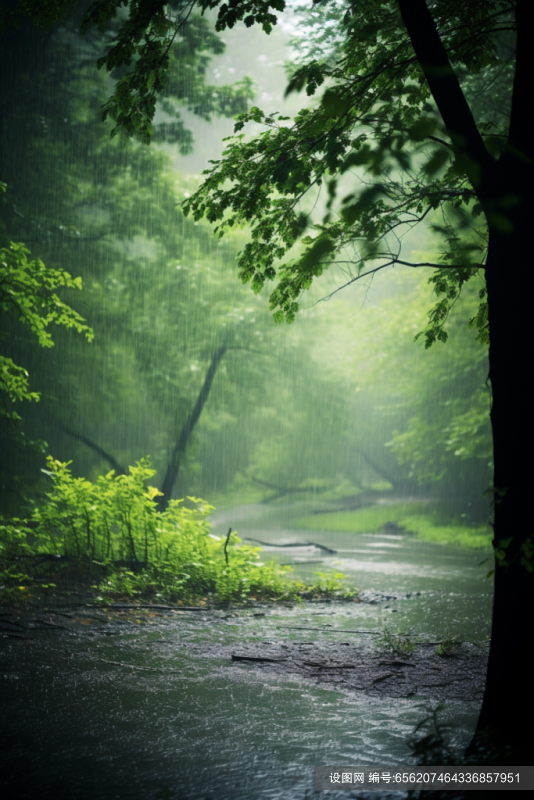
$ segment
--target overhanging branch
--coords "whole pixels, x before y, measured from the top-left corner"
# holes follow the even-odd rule
[[[127,471],[122,466],[114,457],[94,442],[88,437],[74,431],[64,425],[60,425],[61,429],[68,435],[84,444],[93,450],[112,466],[117,475],[126,475]]]
[[[344,284],[338,287],[328,295],[321,299],[321,303],[329,300],[338,292],[346,288],[356,282],[366,277],[371,276],[384,269],[391,266],[401,265],[413,268],[465,269],[467,265],[459,264],[443,264],[431,262],[410,262],[394,258],[389,261],[368,271],[355,276]],[[476,270],[485,268],[485,264],[474,264],[467,267]],[[330,264],[348,263],[344,262],[335,261]]]
[[[493,169],[495,165],[485,146],[457,77],[449,60],[447,53],[425,0],[399,0],[399,8],[415,52],[428,84],[432,95],[447,128],[457,155],[465,157],[463,167],[480,200],[485,199],[479,194],[482,182],[482,173]]]

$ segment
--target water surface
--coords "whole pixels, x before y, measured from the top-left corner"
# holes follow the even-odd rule
[[[149,617],[125,615],[122,620],[82,616],[77,623],[65,617],[66,631],[36,625],[33,641],[0,640],[0,667],[2,703],[2,778],[5,797],[148,800],[166,796],[180,800],[302,800],[313,797],[313,768],[315,764],[396,765],[415,763],[406,740],[432,704],[432,698],[380,699],[321,688],[295,676],[284,679],[218,656],[217,645],[241,646],[247,642],[328,642],[352,637],[367,647],[376,647],[375,631],[411,627],[421,640],[442,636],[444,627],[470,641],[482,641],[488,636],[491,599],[480,554],[421,543],[409,536],[333,534],[291,530],[269,509],[231,510],[216,517],[214,530],[232,523],[240,534],[277,544],[313,541],[337,551],[336,555],[273,553],[282,563],[292,562],[299,575],[310,577],[316,570],[340,569],[370,602],[344,604],[307,604],[294,608],[273,607]],[[459,752],[468,743],[478,716],[478,703],[457,701],[447,703],[442,719],[451,725],[451,743]],[[351,797],[351,793],[328,792],[329,800]]]

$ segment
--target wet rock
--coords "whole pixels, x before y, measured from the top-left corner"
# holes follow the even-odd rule
[[[361,602],[373,605],[397,600],[406,596],[402,595],[394,595],[372,590],[364,590],[358,594],[358,598]]]

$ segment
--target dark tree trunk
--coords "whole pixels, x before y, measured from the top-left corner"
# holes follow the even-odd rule
[[[497,556],[504,549],[504,561],[496,558],[493,618],[487,683],[480,717],[470,750],[474,753],[489,739],[500,755],[510,748],[510,761],[517,765],[531,763],[534,744],[532,674],[533,662],[532,613],[534,609],[534,577],[529,550],[533,546],[530,460],[532,456],[531,348],[532,344],[532,284],[531,227],[534,219],[532,198],[533,168],[532,108],[531,97],[532,51],[526,0],[519,0],[517,7],[518,41],[508,147],[497,166],[496,179],[486,179],[482,201],[490,229],[489,249],[486,270],[490,331],[489,361],[492,396],[491,418],[494,456],[494,547]]]
[[[224,346],[219,348],[214,352],[201,389],[198,395],[194,406],[182,428],[172,452],[162,485],[163,496],[158,499],[157,510],[161,512],[167,508],[175,484],[178,477],[182,459],[192,434],[208,398],[214,378],[220,363],[228,348]],[[118,475],[126,475],[126,470],[110,454],[86,436],[75,432],[62,425],[62,430],[70,436],[82,442],[96,452],[113,467]]]
[[[504,560],[496,562],[495,589],[488,673],[483,704],[475,735],[468,751],[474,759],[493,749],[497,763],[530,764],[533,750],[533,694],[532,689],[533,643],[531,628],[534,580],[527,554],[532,545],[531,479],[528,461],[532,453],[532,402],[530,395],[532,304],[532,257],[529,249],[533,219],[532,197],[533,169],[532,104],[531,100],[532,48],[527,0],[517,0],[517,57],[507,149],[499,162],[490,158],[453,71],[425,0],[398,0],[401,13],[419,61],[452,140],[454,148],[466,165],[466,170],[485,213],[490,232],[486,274],[491,342],[489,355],[492,398],[491,418],[494,456],[494,546],[497,557],[504,549]]]
[[[529,459],[532,455],[532,394],[529,365],[532,316],[530,290],[532,266],[528,257],[528,225],[532,218],[532,203],[524,199],[519,213],[513,216],[514,231],[509,234],[492,230],[486,271],[491,339],[489,356],[492,397],[491,417],[494,458],[494,549],[505,554],[503,564],[496,558],[492,633],[486,690],[475,737],[470,749],[473,753],[485,743],[485,733],[491,733],[490,739],[501,754],[506,747],[511,747],[513,764],[530,764],[533,750],[532,670],[534,666],[532,628],[534,578],[524,562],[525,548],[532,539],[532,480]],[[511,194],[514,189],[510,176],[503,189]]]
[[[158,500],[158,511],[164,512],[167,507],[180,470],[181,462],[192,433],[208,398],[212,383],[219,365],[227,350],[226,345],[216,350],[212,357],[204,382],[193,408],[182,428],[176,444],[173,448],[162,486],[161,490],[164,494]]]

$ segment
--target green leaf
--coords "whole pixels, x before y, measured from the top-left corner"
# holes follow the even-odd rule
[[[305,273],[314,272],[321,261],[322,261],[334,251],[335,243],[332,239],[325,237],[319,237],[314,242],[312,246],[308,249],[299,262],[299,271]]]
[[[344,221],[349,225],[354,224],[366,210],[372,207],[377,197],[384,194],[384,188],[380,185],[374,185],[364,190],[360,195],[358,199],[355,203],[349,203],[342,209],[341,214]]]
[[[422,171],[426,174],[432,177],[443,168],[443,167],[448,161],[450,157],[450,153],[445,149],[441,149],[435,151],[426,164],[422,167]]]
[[[435,133],[436,129],[436,123],[434,119],[430,117],[425,116],[421,117],[408,128],[407,134],[410,139],[415,142],[419,142],[424,140]]]
[[[321,100],[321,104],[324,110],[326,118],[343,117],[351,107],[353,102],[351,97],[346,95],[341,89],[327,89]]]

